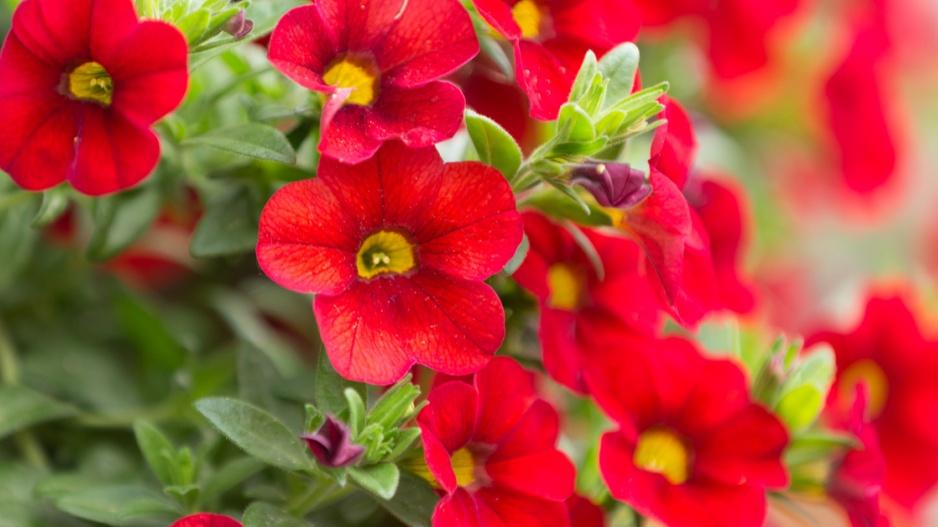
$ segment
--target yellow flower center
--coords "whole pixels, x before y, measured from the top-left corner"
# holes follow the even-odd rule
[[[552,308],[572,311],[578,309],[581,305],[586,285],[585,277],[580,270],[566,263],[558,263],[550,266],[548,270],[547,279],[549,291],[548,305]]]
[[[689,463],[689,456],[687,448],[677,436],[668,430],[655,429],[644,432],[640,435],[635,449],[633,461],[637,467],[647,471],[661,474],[672,484],[678,485],[683,483],[688,479]]]
[[[97,103],[107,108],[112,104],[113,86],[113,80],[103,66],[97,62],[91,61],[83,64],[74,69],[68,76],[68,91],[75,98],[79,100]]]
[[[888,379],[880,366],[870,359],[863,359],[848,366],[840,376],[839,388],[841,399],[845,401],[853,401],[856,394],[856,386],[861,383],[866,384],[869,392],[868,412],[871,419],[879,416],[885,406],[888,399],[889,387]]]
[[[361,278],[370,279],[380,274],[389,273],[403,274],[414,268],[416,264],[413,245],[400,233],[382,230],[368,236],[361,246],[357,254],[356,262],[358,273]]]
[[[520,28],[524,38],[531,39],[537,37],[540,33],[540,28],[543,16],[537,4],[532,0],[520,0],[512,9],[512,16]]]
[[[377,75],[373,73],[373,69],[347,58],[343,58],[329,66],[323,76],[324,82],[338,88],[354,88],[346,102],[364,106],[371,104],[375,100],[377,93]]]
[[[464,447],[454,452],[451,458],[451,463],[456,479],[458,486],[463,487],[469,486],[476,482],[475,470],[476,470],[475,462],[470,451]]]

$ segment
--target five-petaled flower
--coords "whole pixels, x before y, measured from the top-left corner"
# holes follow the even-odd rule
[[[325,157],[320,161],[318,178],[289,184],[273,196],[261,214],[257,254],[260,267],[278,284],[296,291],[316,294],[314,308],[325,348],[336,370],[346,378],[377,384],[390,384],[402,377],[415,362],[454,376],[474,373],[489,361],[504,338],[504,312],[496,293],[481,281],[505,267],[522,240],[523,226],[509,184],[497,170],[476,161],[444,164],[434,148],[411,149],[396,141],[385,144],[372,159],[358,165],[345,165]]]
[[[670,527],[759,527],[765,517],[766,501],[765,488],[785,488],[789,480],[780,456],[788,443],[788,434],[783,424],[767,410],[751,401],[744,373],[737,365],[727,360],[705,358],[688,341],[672,338],[656,342],[632,339],[621,333],[611,333],[608,341],[594,350],[587,365],[586,379],[592,394],[601,408],[619,425],[619,429],[605,434],[600,445],[600,468],[613,496],[628,503],[643,515],[659,520]]]
[[[478,53],[479,46],[468,14],[457,0],[320,0],[313,4],[295,8],[284,15],[271,36],[269,58],[273,65],[302,86],[326,95],[322,118],[323,135],[318,149],[325,155],[352,164],[363,161],[375,153],[384,141],[397,138],[412,147],[428,146],[453,136],[461,123],[466,99],[454,84],[438,80],[467,62]]]
[[[516,76],[520,86],[529,98],[531,117],[542,120],[555,120],[562,104],[566,102],[573,82],[587,51],[591,50],[600,56],[621,43],[633,40],[637,36],[640,25],[640,15],[632,0],[472,0],[479,12],[485,20],[499,35],[513,43]]]
[[[24,0],[14,13],[12,28],[0,54],[0,112],[4,122],[0,129],[0,166],[20,186],[29,190],[45,190],[68,180],[77,191],[94,196],[115,192],[135,185],[151,172],[160,157],[160,142],[149,126],[179,106],[188,85],[187,46],[184,36],[173,26],[162,22],[138,20],[131,0]]]
[[[174,523],[169,527],[244,527],[241,523],[228,516],[218,514],[206,513],[197,513],[181,518]]]
[[[475,375],[472,384],[456,380],[444,383],[434,388],[428,395],[429,404],[418,416],[428,475],[444,495],[433,514],[433,526],[438,527],[492,527],[508,525],[540,527],[570,525],[565,501],[574,491],[575,469],[567,457],[556,448],[559,430],[559,415],[549,404],[537,398],[530,375],[509,357],[497,357]]]

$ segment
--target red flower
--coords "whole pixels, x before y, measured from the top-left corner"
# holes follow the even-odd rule
[[[642,514],[654,518],[671,527],[759,527],[764,519],[766,506],[765,487],[784,488],[788,481],[781,455],[788,442],[788,434],[779,419],[750,400],[744,372],[730,361],[705,358],[689,342],[675,338],[654,342],[636,340],[622,334],[610,334],[604,346],[597,346],[587,365],[586,380],[597,402],[621,428],[603,435],[600,449],[600,468],[613,496],[628,503]]]
[[[159,159],[160,142],[149,126],[176,108],[185,94],[188,81],[186,40],[177,29],[163,22],[138,20],[131,0],[24,0],[14,13],[12,27],[0,54],[0,113],[4,120],[0,132],[0,169],[9,173],[17,184],[28,190],[46,190],[67,180],[78,192],[97,196],[134,186],[151,172]]]
[[[798,7],[798,0],[636,0],[641,10],[643,21],[647,26],[658,26],[668,24],[678,18],[687,16],[699,19],[706,26],[709,37],[709,54],[714,73],[724,79],[734,78],[758,69],[768,61],[767,36],[783,17],[793,12]]]
[[[873,297],[868,301],[863,319],[853,331],[845,333],[827,331],[808,339],[807,344],[823,341],[830,343],[836,354],[838,376],[830,392],[828,404],[832,411],[843,414],[853,407],[856,384],[865,383],[869,389],[871,424],[878,434],[887,469],[883,492],[905,507],[912,508],[938,481],[938,423],[934,418],[934,409],[938,401],[938,386],[934,383],[938,375],[938,343],[924,339],[912,312],[901,297]]]
[[[587,388],[581,376],[583,360],[590,352],[589,336],[603,325],[625,326],[636,333],[652,337],[658,329],[659,315],[657,298],[639,269],[644,257],[636,243],[628,239],[605,236],[587,228],[583,230],[603,264],[605,275],[601,278],[585,252],[574,240],[570,233],[539,214],[528,212],[523,215],[530,248],[525,260],[512,277],[539,299],[541,314],[539,334],[545,368],[554,379],[575,391],[585,393]]]
[[[223,515],[207,513],[199,513],[184,517],[175,522],[169,527],[243,527],[242,524],[230,517]]]
[[[318,148],[323,154],[348,163],[358,163],[372,156],[385,141],[397,138],[412,147],[428,146],[454,135],[461,123],[466,100],[454,84],[436,80],[454,71],[478,53],[478,42],[467,11],[455,0],[320,0],[312,5],[298,7],[285,14],[273,32],[269,47],[269,59],[276,67],[302,86],[327,95],[322,120],[323,135]]]
[[[462,375],[474,372],[487,363],[504,338],[504,313],[496,293],[481,281],[503,268],[522,240],[523,226],[510,188],[497,170],[477,162],[443,163],[434,147],[411,149],[398,142],[387,142],[372,159],[353,167],[325,158],[321,159],[317,178],[288,184],[273,196],[261,214],[257,252],[259,265],[277,284],[296,291],[316,294],[314,308],[325,348],[335,369],[345,377],[374,384],[388,384],[400,379],[416,361],[447,374]]]
[[[564,502],[574,491],[575,468],[565,455],[556,449],[559,425],[558,413],[547,403],[536,397],[531,377],[509,357],[497,357],[475,375],[473,385],[454,380],[438,386],[428,394],[429,405],[418,415],[417,421],[421,430],[426,462],[435,483],[445,494],[434,512],[433,527],[569,526],[568,510]]]
[[[631,0],[472,0],[479,12],[492,28],[513,44],[515,69],[519,84],[528,97],[531,107],[531,117],[548,121],[556,119],[561,105],[566,102],[573,82],[587,51],[592,49],[599,57],[618,44],[635,39],[640,26],[640,16]]]
[[[566,501],[569,510],[570,520],[570,525],[576,527],[606,527],[605,514],[602,508],[601,508],[588,499],[578,494],[573,494]]]

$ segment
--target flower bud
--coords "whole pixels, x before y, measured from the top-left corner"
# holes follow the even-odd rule
[[[622,209],[628,209],[638,204],[651,194],[652,188],[641,171],[631,168],[629,164],[612,162],[608,163],[589,161],[575,167],[572,172],[571,183],[581,186],[591,193],[599,205],[606,207],[612,207]]]
[[[224,24],[223,31],[233,36],[238,40],[242,39],[248,35],[252,30],[254,25],[253,21],[246,19],[245,11],[241,9]]]
[[[302,435],[301,437],[307,444],[310,450],[320,464],[328,467],[335,468],[346,466],[355,462],[361,457],[365,450],[363,447],[352,442],[349,427],[343,422],[331,415],[327,415],[324,423],[316,433]]]

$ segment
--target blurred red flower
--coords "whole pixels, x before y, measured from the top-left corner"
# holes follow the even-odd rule
[[[96,196],[119,191],[137,184],[152,171],[159,158],[160,148],[158,136],[149,129],[152,124],[176,108],[182,100],[188,85],[186,38],[174,27],[163,22],[138,20],[131,0],[24,0],[14,12],[12,28],[0,53],[0,113],[4,121],[0,131],[0,166],[20,186],[28,190],[46,190],[67,180],[80,193]]]
[[[323,157],[315,179],[292,183],[276,192],[261,213],[257,259],[265,273],[284,288],[316,295],[314,308],[325,348],[335,369],[346,378],[377,384],[388,384],[400,379],[415,362],[454,376],[475,372],[488,362],[504,338],[504,312],[496,293],[481,281],[502,269],[513,255],[523,236],[523,225],[508,183],[497,170],[478,162],[443,163],[435,148],[410,149],[397,141],[386,143],[371,159],[354,167]]]
[[[689,341],[673,338],[655,342],[637,340],[620,333],[612,333],[604,344],[596,348],[587,363],[586,379],[596,402],[621,428],[603,436],[600,448],[600,468],[613,496],[626,502],[642,514],[654,518],[671,527],[761,526],[765,516],[766,504],[765,489],[787,487],[788,477],[780,456],[788,443],[788,434],[783,424],[771,413],[751,400],[743,371],[731,361],[703,357]]]
[[[588,336],[598,327],[610,324],[624,327],[638,334],[653,338],[659,326],[658,300],[640,269],[645,257],[636,243],[628,239],[606,236],[590,229],[582,230],[595,249],[604,269],[604,276],[600,277],[589,256],[568,231],[537,213],[527,212],[522,215],[530,247],[524,261],[512,277],[538,298],[541,311],[539,333],[545,369],[554,379],[575,391],[585,393],[587,389],[582,378],[582,362],[591,349]]]
[[[433,515],[433,527],[493,527],[507,525],[539,527],[570,526],[567,507],[564,502],[574,491],[575,468],[566,456],[555,448],[559,431],[559,415],[547,402],[537,398],[530,375],[509,357],[497,357],[476,374],[472,384],[455,380],[439,385],[428,394],[429,405],[418,415],[427,466],[436,484],[444,494]]]
[[[934,409],[938,403],[938,343],[925,338],[905,300],[898,296],[874,297],[868,300],[862,321],[851,332],[824,331],[806,340],[808,345],[821,341],[828,342],[835,350],[837,362],[837,378],[830,392],[828,406],[831,412],[842,415],[853,407],[857,384],[865,384],[869,390],[870,423],[877,432],[887,468],[883,492],[900,505],[911,509],[938,481],[938,423],[934,418]]]
[[[228,516],[218,514],[204,513],[198,513],[181,518],[174,523],[169,527],[243,527],[241,523]]]
[[[455,0],[320,0],[312,5],[297,7],[285,14],[272,34],[269,46],[269,58],[273,65],[302,86],[327,95],[322,117],[322,139],[318,148],[323,154],[347,163],[358,163],[372,156],[385,140],[398,139],[412,147],[428,146],[453,136],[462,122],[465,99],[456,85],[437,80],[454,71],[478,53],[478,43],[468,12]]]
[[[618,44],[634,40],[640,27],[640,16],[632,0],[472,0],[479,12],[488,24],[501,36],[511,42],[514,50],[515,70],[518,83],[529,99],[531,117],[547,121],[556,119],[561,105],[566,102],[573,82],[587,51],[591,50],[600,57]]]

